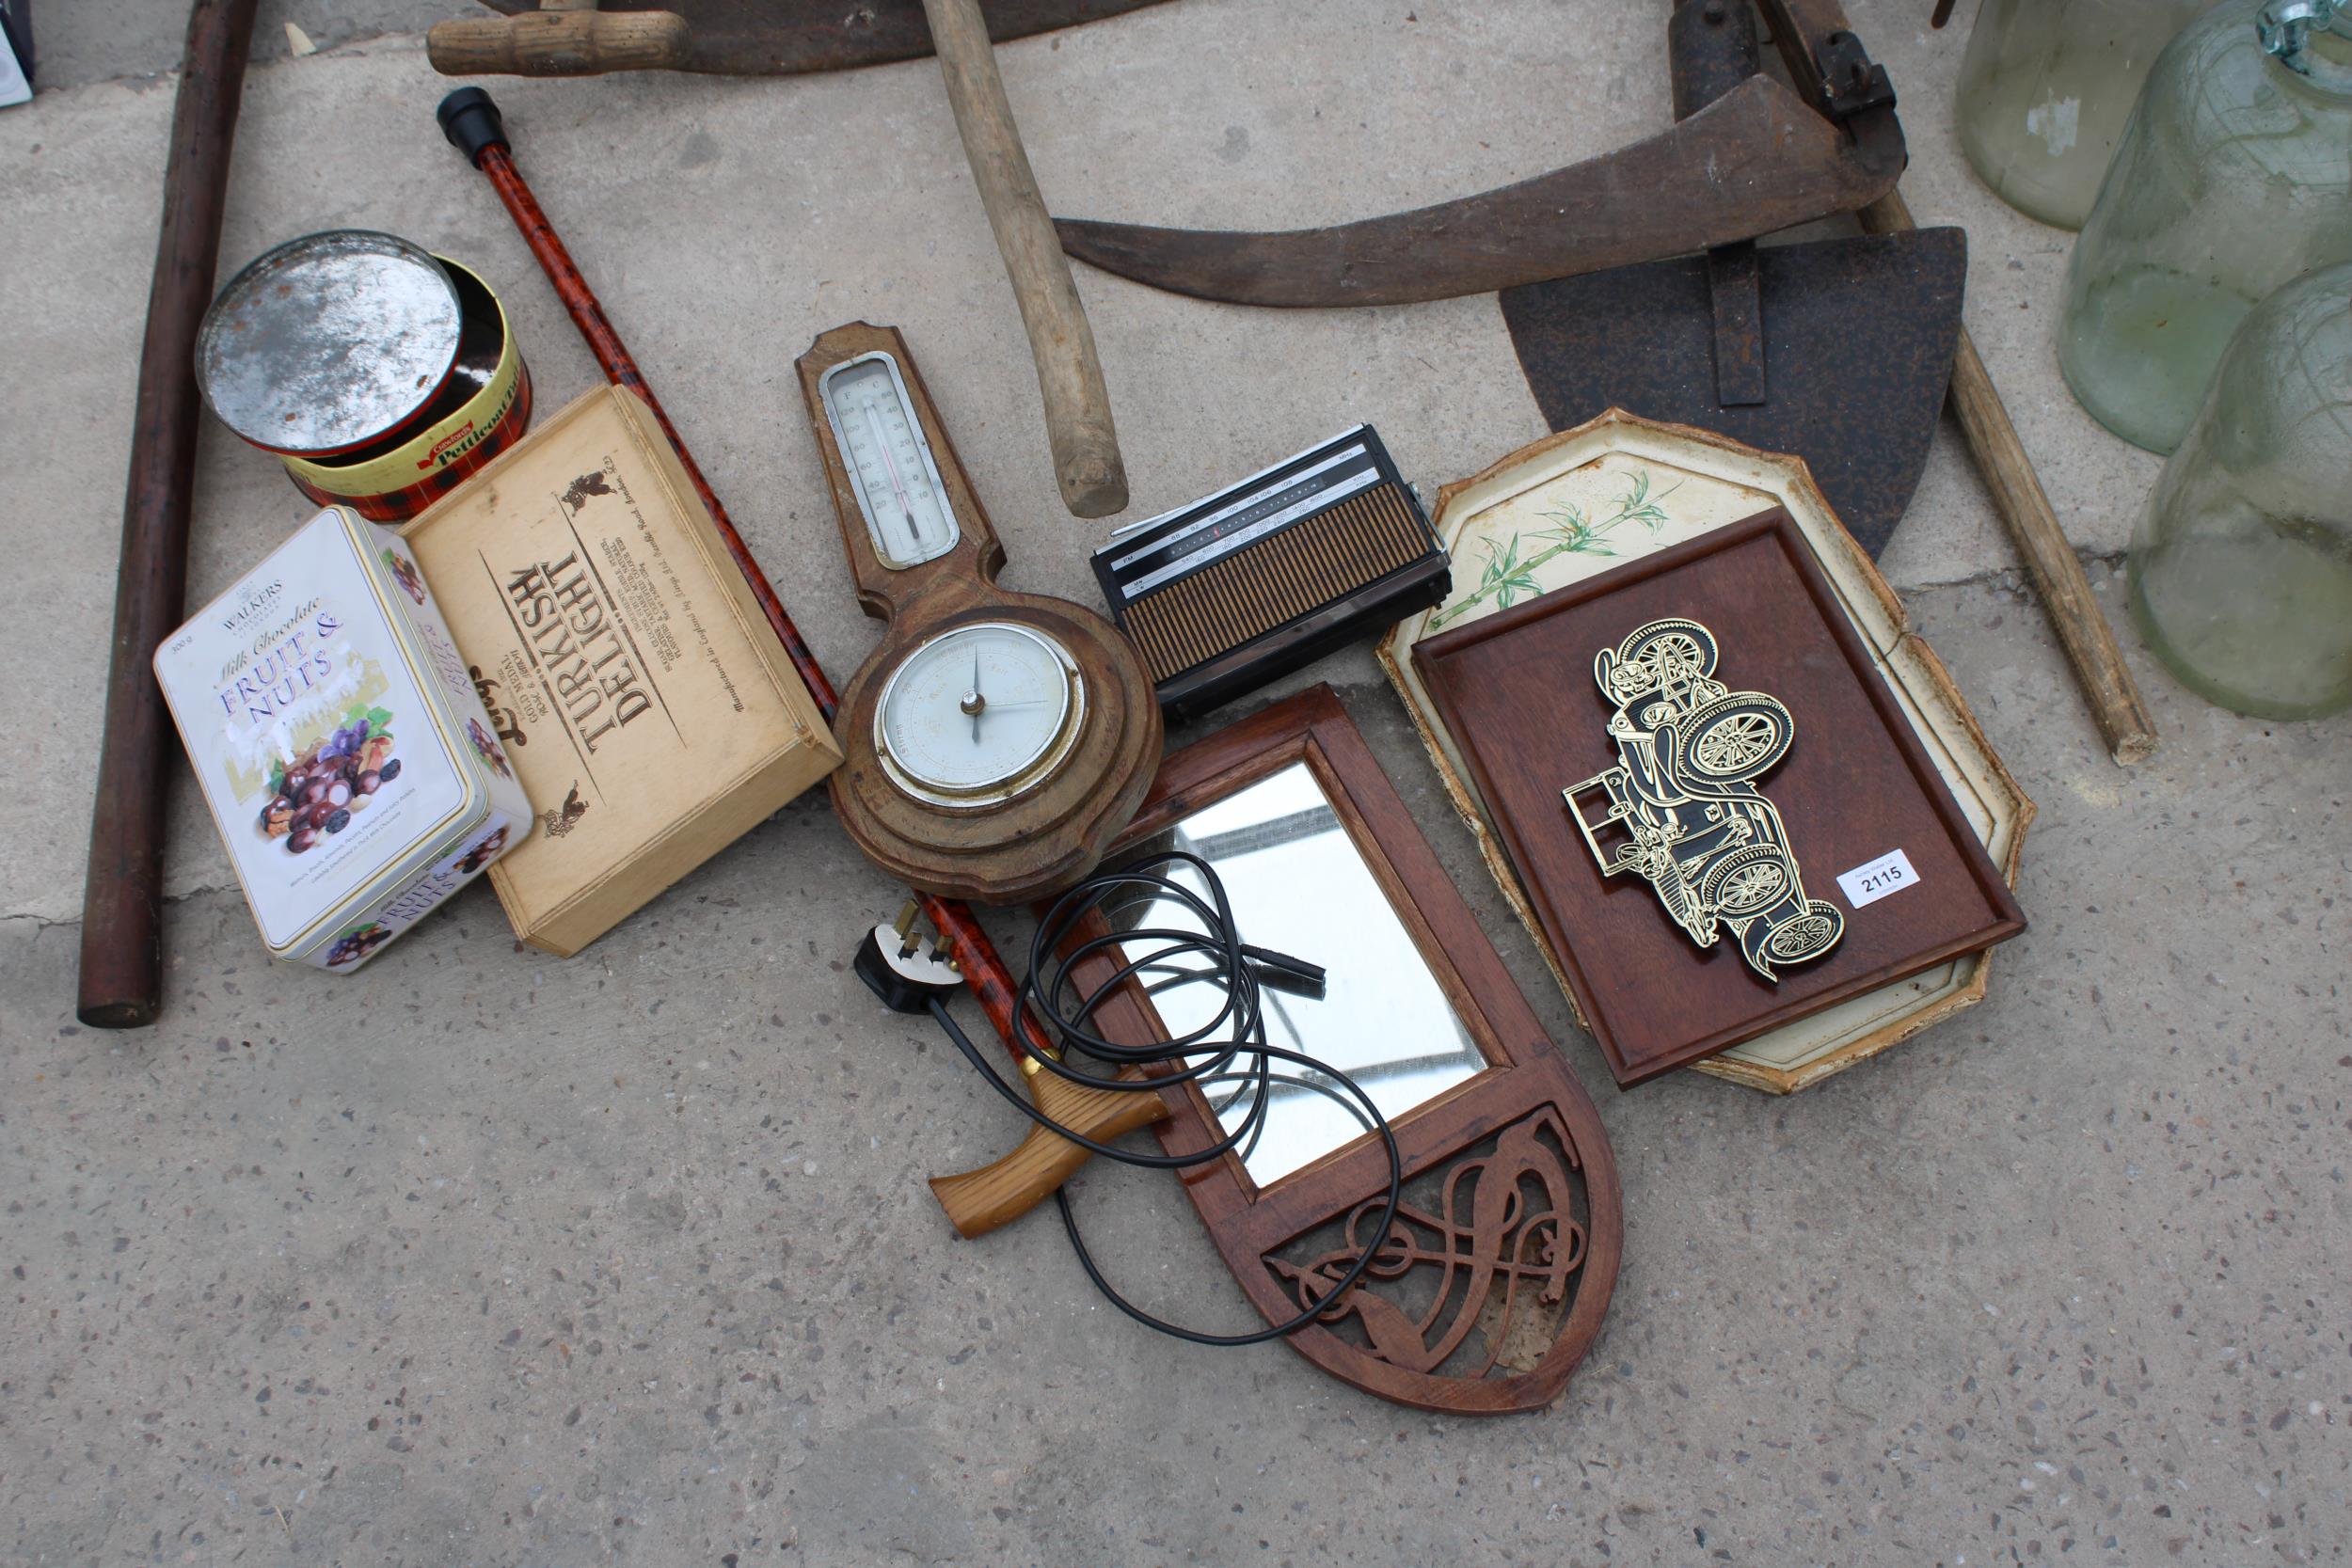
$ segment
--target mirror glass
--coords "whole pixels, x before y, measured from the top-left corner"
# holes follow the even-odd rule
[[[1307,764],[1290,766],[1188,816],[1149,847],[1185,849],[1216,867],[1244,942],[1324,966],[1327,978],[1320,998],[1262,985],[1267,1043],[1306,1053],[1349,1074],[1391,1121],[1477,1072],[1486,1065]],[[1311,1089],[1276,1082],[1259,1140],[1245,1152],[1245,1168],[1259,1185],[1269,1183],[1363,1134],[1364,1128],[1347,1104]],[[1173,1037],[1205,1025],[1225,1004],[1221,986],[1199,976],[1209,965],[1195,954],[1144,976],[1162,1020]],[[1118,927],[1200,930],[1202,923],[1182,901],[1139,894],[1115,914]],[[1216,1083],[1205,1090],[1231,1132],[1248,1109],[1243,1085]],[[1160,870],[1197,892],[1205,892],[1193,869],[1179,863]],[[1277,1071],[1302,1070],[1278,1060]]]

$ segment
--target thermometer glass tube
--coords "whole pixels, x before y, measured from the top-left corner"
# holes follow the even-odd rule
[[[885,567],[902,570],[946,555],[960,541],[960,529],[897,364],[888,354],[875,353],[846,361],[826,372],[819,384],[820,395],[879,559]]]

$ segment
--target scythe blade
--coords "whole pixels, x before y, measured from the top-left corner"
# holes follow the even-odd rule
[[[1901,132],[1891,112],[1844,129],[1772,79],[1756,75],[1666,132],[1607,154],[1496,190],[1401,214],[1327,228],[1277,232],[1192,230],[1062,218],[1056,223],[1067,253],[1104,270],[1171,292],[1229,302],[1278,307],[1337,307],[1394,304],[1459,296],[1700,250],[1862,207],[1892,189],[1906,162]]]

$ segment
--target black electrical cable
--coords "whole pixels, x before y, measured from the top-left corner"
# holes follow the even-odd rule
[[[1153,1155],[1104,1144],[1054,1120],[1001,1076],[956,1022],[942,997],[932,996],[929,1010],[962,1055],[1005,1100],[1037,1124],[1103,1157],[1146,1168],[1181,1169],[1211,1162],[1238,1148],[1255,1148],[1274,1084],[1314,1091],[1343,1106],[1382,1142],[1390,1168],[1385,1205],[1374,1235],[1388,1237],[1402,1200],[1403,1159],[1391,1125],[1367,1092],[1343,1071],[1306,1053],[1273,1045],[1266,1037],[1259,987],[1315,993],[1323,973],[1310,962],[1242,943],[1220,879],[1206,860],[1171,848],[1090,877],[1062,894],[1040,923],[1017,998],[1057,1037],[1059,1056],[1037,1055],[1039,1067],[1086,1088],[1120,1093],[1153,1093],[1176,1084],[1239,1085],[1226,1104],[1249,1095],[1250,1105],[1225,1138],[1192,1154]],[[1141,1047],[1119,1045],[1089,1027],[1096,1010],[1132,978],[1178,967],[1186,958],[1209,960],[1209,966],[1184,972],[1224,991],[1223,1005],[1204,1024],[1169,1039]],[[1382,1249],[1368,1246],[1343,1275],[1295,1318],[1252,1333],[1214,1335],[1166,1322],[1132,1303],[1108,1281],[1086,1245],[1066,1191],[1054,1194],[1074,1253],[1089,1279],[1123,1314],[1164,1334],[1204,1346],[1245,1346],[1289,1336],[1317,1320],[1371,1268]],[[1095,937],[1060,949],[1081,921],[1116,895],[1136,891],[1188,908],[1202,928],[1134,929]],[[1070,1064],[1073,1051],[1112,1066],[1162,1069],[1137,1077],[1090,1074]],[[1113,972],[1090,988],[1081,989],[1073,971],[1106,949],[1118,959]],[[1199,877],[1209,899],[1158,868],[1180,863]],[[1277,1074],[1277,1061],[1304,1070]]]

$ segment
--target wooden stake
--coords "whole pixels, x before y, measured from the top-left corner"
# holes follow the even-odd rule
[[[135,1028],[152,1022],[160,1007],[160,908],[167,770],[177,741],[150,663],[154,651],[183,615],[199,403],[194,372],[195,341],[212,294],[234,135],[257,0],[196,0],[191,12],[175,103],[160,230],[141,357],[125,500],[119,574],[84,906],[77,1015],[87,1026]]]
[[[2059,523],[1992,378],[1963,324],[1959,339],[1951,385],[1951,403],[2002,518],[2014,540],[2110,752],[2119,764],[2131,765],[2146,760],[2157,747],[2158,736],[2074,548]],[[1899,189],[1859,211],[1863,229],[1871,233],[1905,232],[1916,225]]]

